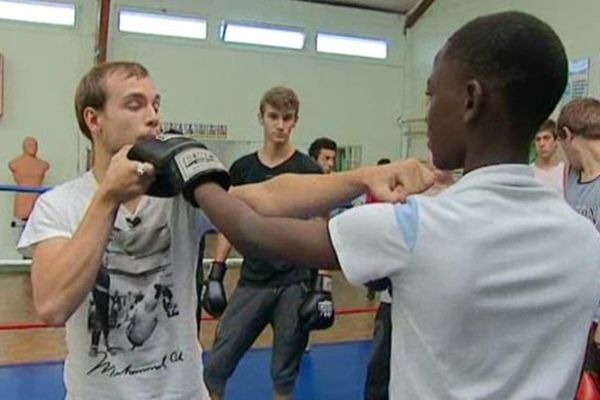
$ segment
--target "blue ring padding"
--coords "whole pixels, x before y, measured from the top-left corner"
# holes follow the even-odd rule
[[[51,189],[51,187],[44,187],[20,185],[16,185],[0,184],[0,192],[9,192],[32,193],[42,193]]]

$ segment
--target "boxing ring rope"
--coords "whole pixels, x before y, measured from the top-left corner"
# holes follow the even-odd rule
[[[0,332],[5,331],[11,331],[35,329],[50,329],[63,328],[65,325],[54,326],[39,322],[25,323],[13,322],[15,323],[4,323],[0,324]],[[340,308],[335,310],[336,315],[349,315],[358,314],[373,313],[377,311],[377,307],[357,307],[355,308]],[[0,260],[0,268],[3,266],[31,266],[31,260]],[[226,262],[227,268],[234,266],[238,267],[242,264],[243,258],[228,258]],[[219,319],[209,316],[202,316],[199,321],[211,322]],[[203,259],[203,267],[208,267],[215,260],[211,258]]]
[[[41,186],[15,185],[13,184],[0,184],[0,192],[30,193],[40,194],[45,192],[51,189],[53,187]],[[10,266],[8,267],[13,267],[30,266],[32,261],[28,260],[0,260],[0,268]]]
[[[54,326],[39,322],[27,323],[6,323],[0,324],[0,332],[5,331],[31,330],[36,329],[51,329],[64,328],[64,325]],[[51,187],[39,187],[20,185],[0,184],[0,192],[35,193],[40,194],[51,189]],[[359,307],[355,308],[340,308],[335,310],[336,315],[347,315],[371,313],[376,312],[377,307]],[[4,266],[31,266],[31,260],[13,260],[7,259],[5,260],[0,260],[0,268]],[[242,264],[242,258],[227,258],[226,263],[227,267]],[[203,259],[203,267],[208,267],[215,260],[211,258]],[[210,316],[203,316],[199,320],[209,322],[219,320]]]
[[[39,322],[35,322],[31,323],[6,323],[0,324],[0,332],[5,331],[29,330],[38,329],[55,329],[64,328],[64,325],[54,326]],[[336,309],[335,312],[337,316],[342,315],[350,315],[372,313],[377,311],[376,307],[361,307],[357,308],[344,308]],[[207,316],[202,316],[199,321],[208,322],[213,322],[218,320],[218,318]]]
[[[51,189],[51,187],[37,186],[16,185],[4,184],[0,184],[0,192],[6,192],[29,193],[35,193],[40,194]]]
[[[4,266],[30,266],[32,262],[31,260],[15,260],[9,259],[1,260],[0,258],[0,268]],[[225,263],[226,263],[227,267],[240,266],[244,258],[228,258]],[[213,258],[205,258],[203,261],[203,267],[209,267],[214,260]]]

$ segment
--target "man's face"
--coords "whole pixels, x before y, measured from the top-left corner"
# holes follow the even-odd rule
[[[160,116],[159,111],[160,97],[157,93],[155,85],[149,77],[139,78],[134,76],[127,78],[123,72],[117,71],[106,77],[106,88],[107,96],[104,108],[98,112],[97,129],[99,133],[98,138],[103,142],[104,146],[110,154],[116,153],[123,145],[135,143],[143,139],[160,133]]]
[[[265,140],[277,144],[283,144],[289,142],[292,131],[296,124],[297,120],[297,116],[295,110],[288,109],[284,110],[277,109],[269,104],[266,104],[262,115],[259,115],[259,121],[263,127]]]
[[[434,165],[438,168],[444,170],[451,170],[463,167],[466,149],[465,139],[466,133],[466,126],[464,120],[464,106],[466,102],[466,79],[459,68],[458,64],[445,55],[445,46],[437,55],[434,64],[432,73],[427,84],[427,93],[429,97],[429,105],[426,118],[427,126],[428,145],[431,151]]]
[[[536,134],[535,139],[535,143],[536,151],[539,157],[543,159],[547,159],[551,157],[556,153],[558,144],[552,133],[548,131],[541,131]]]
[[[318,163],[325,174],[328,174],[332,172],[335,165],[336,159],[336,150],[321,148],[316,161]]]

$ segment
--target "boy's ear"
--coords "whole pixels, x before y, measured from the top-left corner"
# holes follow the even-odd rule
[[[563,126],[561,129],[563,130],[564,134],[564,139],[565,141],[569,141],[572,140],[573,136],[574,136],[572,132],[567,126]]]
[[[467,82],[466,91],[466,98],[464,106],[464,122],[468,124],[469,123],[475,121],[480,115],[483,103],[483,91],[481,83],[477,79],[473,79]]]

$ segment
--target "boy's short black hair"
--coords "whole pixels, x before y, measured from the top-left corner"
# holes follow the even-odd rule
[[[501,92],[511,125],[520,133],[526,128],[534,136],[536,130],[553,110],[564,92],[567,83],[568,63],[566,54],[560,39],[550,26],[534,16],[520,12],[503,12],[478,18],[468,23],[452,35],[448,42],[446,53],[461,65],[467,72],[495,87]]]
[[[326,137],[321,137],[323,138],[319,138],[312,142],[309,148],[309,156],[316,160],[319,156],[321,149],[327,149],[337,151],[337,146],[336,142]]]
[[[183,132],[181,130],[173,128],[169,128],[169,129],[162,133],[164,134],[168,134],[183,135]]]

